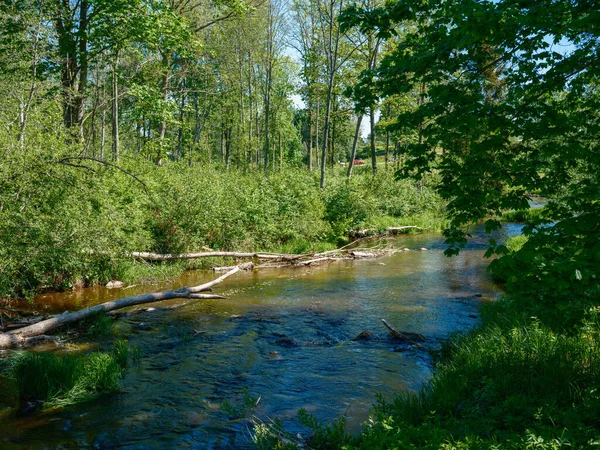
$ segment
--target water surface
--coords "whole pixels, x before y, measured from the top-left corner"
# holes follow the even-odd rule
[[[385,242],[412,250],[373,260],[333,262],[320,267],[273,269],[236,274],[214,289],[227,300],[173,301],[152,305],[155,309],[120,318],[113,324],[113,335],[91,345],[105,346],[117,338],[127,339],[130,346],[139,348],[142,356],[138,365],[127,369],[122,392],[53,412],[8,415],[0,426],[0,448],[14,448],[242,448],[250,446],[251,426],[246,416],[253,415],[262,420],[279,417],[287,429],[295,433],[306,433],[296,420],[297,410],[304,408],[326,422],[340,414],[347,414],[349,432],[357,433],[378,393],[389,399],[395,392],[416,392],[432,375],[430,352],[390,341],[380,319],[384,318],[398,330],[418,332],[428,337],[427,348],[432,348],[452,333],[470,328],[477,322],[480,303],[494,298],[500,292],[485,271],[484,249],[487,239],[477,234],[467,250],[452,259],[443,256],[443,238],[433,235],[409,235]],[[215,277],[211,272],[189,272],[173,282],[120,289],[95,288],[40,297],[48,311],[71,310],[138,293],[200,284]],[[363,330],[372,331],[376,339],[366,342],[352,340]],[[245,408],[251,401],[257,405],[252,412]],[[513,234],[518,228],[502,231]]]

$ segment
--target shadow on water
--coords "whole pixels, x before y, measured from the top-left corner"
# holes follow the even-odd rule
[[[426,247],[427,251],[408,251],[372,261],[345,261],[314,268],[290,268],[238,274],[217,288],[228,299],[201,301],[174,308],[182,300],[156,305],[156,309],[117,319],[112,332],[142,351],[141,363],[127,370],[121,393],[56,411],[9,417],[0,426],[0,448],[56,447],[60,446],[104,448],[242,448],[250,445],[251,433],[249,422],[241,417],[251,413],[264,420],[279,417],[292,432],[302,432],[295,418],[298,410],[303,407],[325,422],[340,414],[347,414],[349,432],[357,432],[377,394],[390,398],[397,391],[415,392],[431,377],[432,363],[428,351],[390,341],[380,319],[384,318],[399,330],[425,334],[429,349],[451,333],[472,327],[477,321],[479,305],[500,293],[485,271],[487,263],[483,258],[485,240],[477,236],[460,256],[449,259],[443,255],[443,239],[438,236],[412,235],[394,239],[395,245],[416,249]],[[79,308],[148,290],[148,286],[114,290],[99,288],[46,296],[39,299],[51,310]],[[188,272],[175,282],[154,286],[153,290],[199,284],[215,276],[207,272]],[[352,340],[365,329],[373,332],[373,339],[361,341]],[[248,398],[252,399],[253,411],[241,411]]]

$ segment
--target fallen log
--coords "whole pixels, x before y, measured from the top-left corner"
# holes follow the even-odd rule
[[[129,256],[146,260],[155,261],[159,261],[181,259],[196,259],[214,257],[250,258],[254,259],[283,260],[288,260],[290,261],[301,258],[306,255],[298,255],[284,254],[270,253],[252,252],[248,253],[244,252],[226,252],[213,251],[209,252],[192,253],[172,254],[162,254],[147,252],[132,252],[128,254]]]
[[[410,332],[400,332],[387,323],[386,319],[381,319],[381,320],[392,336],[396,339],[410,344],[414,344],[417,342],[426,342],[426,338],[422,335],[418,333]]]
[[[255,266],[253,262],[248,262],[240,264],[237,266],[242,270],[250,270],[254,269]],[[226,272],[233,269],[236,266],[229,266],[225,267],[216,267],[212,268],[213,271],[218,272]]]
[[[176,290],[126,297],[121,299],[103,303],[95,306],[71,313],[67,312],[43,321],[4,333],[0,333],[0,348],[8,348],[28,343],[29,338],[45,334],[52,330],[67,324],[74,323],[100,312],[107,312],[131,306],[178,298],[206,299],[211,298],[223,298],[222,296],[211,294],[198,294],[201,292],[206,291],[225,280],[228,277],[238,272],[240,270],[238,266],[216,279],[201,285],[193,287],[186,287]]]
[[[389,227],[388,226],[387,231],[393,234],[396,233],[410,229],[418,229],[423,230],[423,228],[422,227],[414,226],[402,226],[398,227]]]
[[[334,261],[339,260],[339,258],[327,257],[319,257],[321,258],[316,258],[304,261],[299,262],[300,266],[301,265],[307,266],[317,262],[330,261]]]
[[[350,254],[351,255],[356,258],[374,258],[378,256],[376,253],[371,252],[355,251],[351,251]]]

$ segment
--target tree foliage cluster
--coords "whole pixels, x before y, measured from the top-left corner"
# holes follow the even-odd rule
[[[118,1],[22,0],[4,3],[0,8],[0,49],[0,82],[3,134],[18,141],[21,149],[28,147],[27,139],[41,127],[40,119],[49,113],[53,119],[44,126],[70,143],[78,143],[77,155],[117,161],[132,155],[141,155],[159,165],[167,159],[191,163],[217,161],[228,167],[274,171],[286,166],[305,165],[312,169],[321,166],[321,185],[325,184],[326,167],[353,159],[362,143],[360,123],[363,115],[355,112],[357,105],[347,94],[358,71],[374,66],[382,41],[364,33],[342,34],[337,19],[345,3],[341,0],[325,3],[301,0],[288,4],[279,1],[233,0],[150,0]],[[373,168],[376,172],[376,132],[371,137]],[[301,66],[290,56],[297,51]],[[379,105],[371,105],[372,120]]]
[[[418,130],[419,136],[404,147],[407,159],[398,176],[418,178],[431,171],[440,174],[439,193],[447,200],[451,225],[445,233],[449,245],[448,254],[456,254],[467,242],[469,225],[484,220],[487,231],[500,229],[503,211],[528,209],[528,197],[534,193],[551,199],[540,215],[531,215],[523,231],[529,238],[519,251],[493,261],[491,269],[521,293],[529,293],[571,311],[578,308],[572,298],[597,298],[600,257],[599,113],[600,90],[598,7],[593,1],[495,1],[461,0],[447,2],[398,0],[376,9],[350,8],[343,14],[345,27],[357,27],[387,39],[403,38],[381,61],[374,74],[366,73],[354,92],[360,104],[367,105],[380,98],[393,99],[413,91],[424,93],[415,107],[398,116],[390,126],[407,132]],[[492,240],[489,254],[507,255],[506,247]]]

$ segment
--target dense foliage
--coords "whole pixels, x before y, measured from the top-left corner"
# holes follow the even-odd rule
[[[339,431],[343,421],[326,426],[313,423],[314,432],[308,443],[316,448],[534,449],[593,448],[600,446],[597,413],[600,400],[598,334],[600,243],[598,131],[600,15],[594,1],[479,1],[475,0],[431,1],[396,0],[376,9],[350,7],[343,16],[344,24],[399,42],[374,71],[367,72],[353,91],[360,104],[369,105],[382,96],[389,103],[411,92],[419,94],[419,103],[406,108],[387,128],[414,134],[403,145],[407,163],[397,176],[419,179],[429,173],[440,174],[439,194],[449,202],[448,255],[456,254],[467,242],[467,225],[484,220],[488,230],[498,229],[502,219],[525,221],[524,236],[513,237],[503,244],[491,240],[488,255],[500,255],[490,266],[495,275],[507,282],[512,294],[485,308],[482,326],[469,334],[455,337],[442,349],[434,378],[417,396],[401,395],[391,401],[380,400],[360,437],[350,437]],[[298,448],[280,429],[261,427],[256,435],[259,445],[281,448]],[[544,195],[550,201],[540,210],[528,211],[530,194]]]
[[[0,162],[0,172],[6,183],[0,195],[0,258],[3,275],[0,279],[0,296],[31,296],[43,289],[67,289],[77,285],[104,283],[112,279],[132,280],[141,273],[131,273],[133,262],[125,255],[131,251],[182,252],[209,248],[217,250],[302,252],[317,249],[325,242],[333,246],[347,239],[351,230],[405,224],[418,215],[426,215],[438,225],[444,206],[428,186],[420,192],[414,182],[395,182],[391,174],[383,175],[374,180],[366,171],[347,181],[344,174],[334,179],[324,192],[319,188],[317,175],[300,169],[290,169],[271,175],[176,163],[169,163],[159,167],[141,158],[122,160],[121,169],[135,171],[136,179],[112,166],[89,161],[94,172],[60,164],[61,152],[70,150],[56,139],[54,150],[51,154],[42,147],[30,147],[27,152],[14,152]]]
[[[345,25],[373,31],[385,38],[401,34],[402,40],[381,62],[374,76],[367,73],[354,94],[365,104],[372,103],[374,97],[393,97],[416,91],[423,93],[423,100],[418,107],[401,115],[394,126],[400,130],[421,130],[420,140],[406,144],[407,164],[398,175],[417,177],[432,171],[441,174],[439,193],[448,201],[451,224],[446,233],[450,247],[447,252],[453,254],[463,247],[468,236],[464,226],[485,219],[487,230],[498,229],[503,211],[527,209],[529,194],[538,194],[551,199],[541,215],[530,218],[523,232],[530,238],[521,249],[511,256],[494,261],[491,268],[522,293],[527,290],[545,300],[560,303],[567,299],[597,296],[600,261],[600,198],[598,145],[600,134],[598,108],[600,101],[598,55],[600,38],[598,9],[593,1],[495,1],[461,0],[447,2],[398,0],[376,10],[349,8],[344,15]],[[506,254],[506,247],[492,241],[490,253]],[[571,302],[569,309],[578,308]]]

